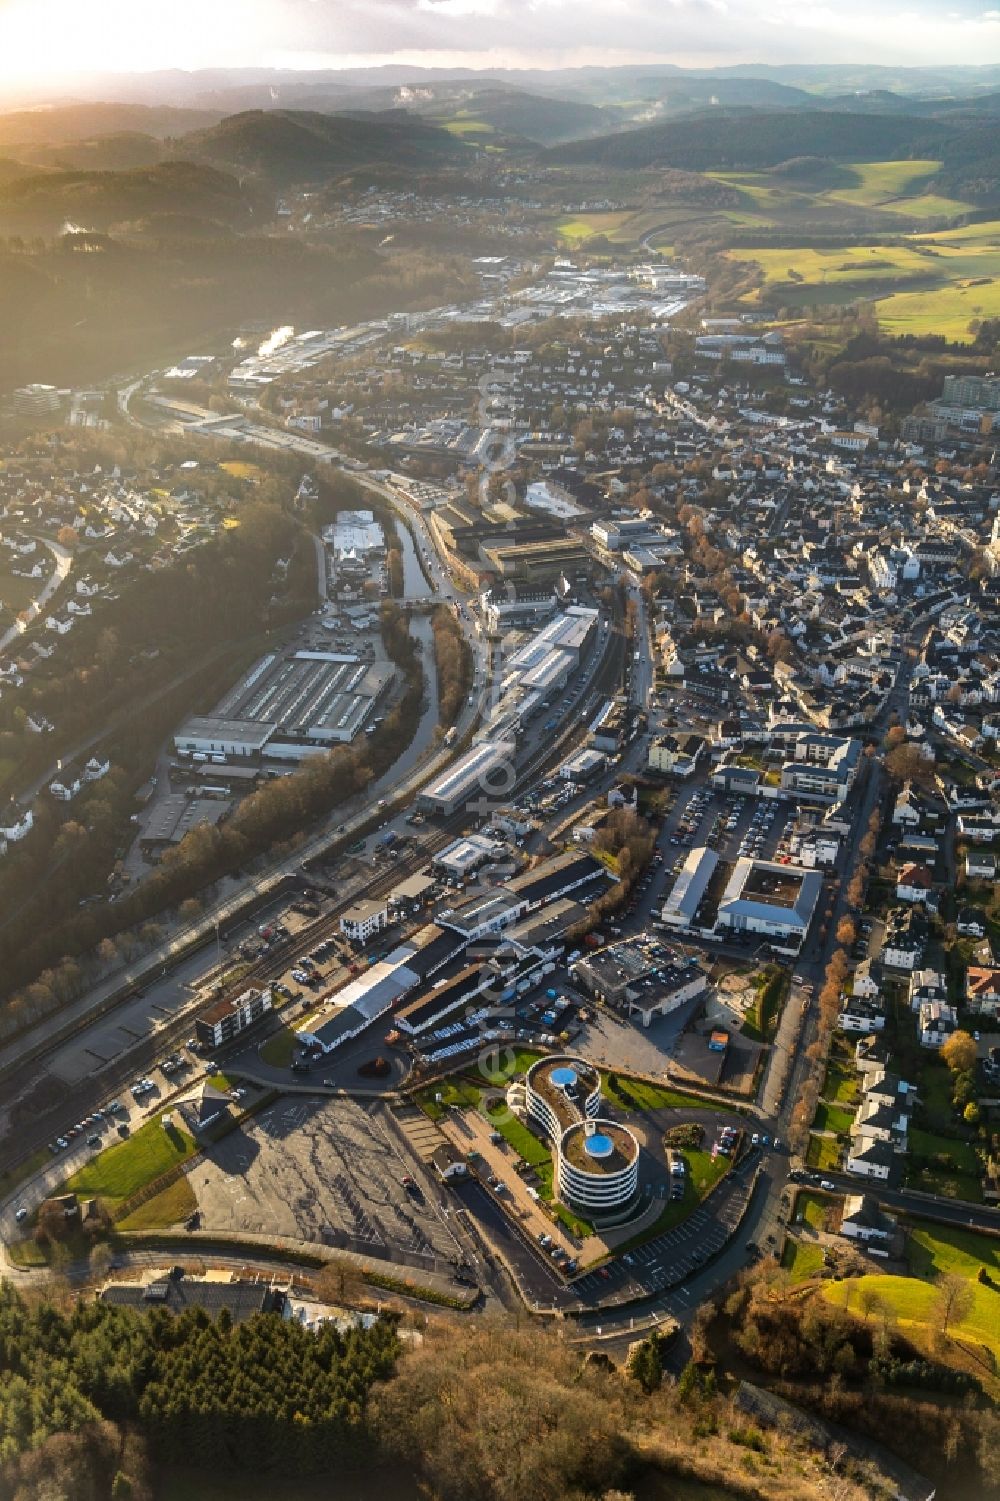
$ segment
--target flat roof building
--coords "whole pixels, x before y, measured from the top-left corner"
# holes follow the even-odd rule
[[[329,999],[331,1014],[324,1020],[298,1032],[303,1047],[317,1047],[327,1054],[343,1042],[357,1035],[373,1022],[390,1011],[394,1005],[420,982],[420,975],[407,965],[414,952],[413,944],[398,945],[383,961],[374,965],[361,976],[333,994]]]
[[[173,736],[177,754],[239,759],[254,758],[297,760],[354,739],[393,680],[393,668],[387,663],[368,663],[349,653],[303,650],[284,657],[274,653],[260,660],[221,701],[213,715],[190,717]]]
[[[781,939],[801,941],[806,935],[822,891],[822,877],[818,872],[783,864],[744,857],[737,860],[719,905],[718,925],[735,930],[765,934]]]
[[[476,796],[493,801],[508,794],[516,779],[515,765],[516,744],[513,740],[487,739],[475,743],[439,777],[418,793],[418,803],[424,810],[448,815],[463,807]]]
[[[690,850],[668,896],[662,912],[662,921],[669,926],[684,929],[693,925],[700,906],[709,886],[718,864],[718,854],[703,845]]]

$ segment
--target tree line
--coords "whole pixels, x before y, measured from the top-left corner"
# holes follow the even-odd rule
[[[0,1285],[0,1501],[84,1501],[85,1497],[151,1499],[150,1462],[198,1464],[208,1473],[279,1471],[292,1476],[356,1466],[374,1444],[367,1411],[373,1386],[391,1377],[400,1347],[393,1318],[341,1332],[330,1322],[313,1332],[276,1314],[260,1314],[235,1327],[226,1309],[213,1321],[198,1307],[175,1316],[161,1307],[145,1313],[81,1299],[68,1314],[45,1302],[29,1304],[7,1283]]]
[[[452,611],[444,605],[438,605],[431,616],[438,687],[439,721],[442,726],[449,727],[455,724],[471,692],[473,669],[472,652]]]
[[[111,937],[122,946],[128,934],[148,948],[163,935],[156,919],[196,897],[223,876],[287,844],[322,822],[335,807],[356,795],[389,768],[407,746],[418,718],[423,689],[422,669],[409,630],[409,615],[389,601],[382,605],[381,625],[384,647],[403,677],[403,692],[375,734],[359,746],[345,746],[311,758],[292,774],[271,781],[243,800],[226,824],[195,826],[175,848],[168,850],[155,871],[114,905],[103,903],[76,910],[64,923],[46,925],[11,956],[8,984],[22,986],[9,996],[0,1020],[0,1031],[8,1035],[56,1010],[93,981],[93,957]]]

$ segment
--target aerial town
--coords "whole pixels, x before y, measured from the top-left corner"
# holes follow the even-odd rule
[[[820,364],[816,330],[720,275],[721,258],[643,235],[614,241],[631,194],[505,161],[452,188],[353,182],[338,197],[292,181],[271,197],[267,233],[295,242],[365,232],[378,253],[450,216],[459,239],[456,292],[312,326],[243,316],[88,384],[24,381],[0,401],[0,1075],[0,1269],[14,1300],[56,1287],[68,1320],[175,1319],[193,1340],[205,1317],[226,1341],[276,1315],[325,1353],[323,1396],[347,1423],[331,1364],[365,1345],[366,1389],[441,1372],[445,1342],[529,1327],[597,1392],[633,1388],[684,1424],[686,1453],[710,1438],[712,1466],[664,1469],[728,1496],[957,1498],[995,1495],[1000,1256],[1000,373],[952,342],[941,370],[898,376],[913,400],[878,400]],[[607,231],[576,246],[545,231],[556,182],[559,215],[594,216]],[[300,1476],[337,1463],[347,1430],[325,1428]],[[442,1476],[440,1455],[420,1495],[508,1495]],[[93,1407],[116,1424],[170,1405],[157,1385],[137,1408]],[[853,309],[850,340],[858,370],[879,338]],[[610,1500],[617,1471],[551,1496]],[[933,1453],[898,1439],[918,1400]],[[114,1489],[108,1496],[216,1498],[216,1491]]]

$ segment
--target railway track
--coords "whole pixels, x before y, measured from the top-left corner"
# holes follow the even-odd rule
[[[77,1120],[91,1113],[190,1033],[194,1017],[206,1006],[202,995],[153,1034],[136,1043],[127,1053],[103,1066],[95,1053],[95,1073],[87,1082],[72,1085],[73,1110]],[[436,852],[465,830],[469,819],[463,811],[440,820],[434,831],[420,841],[419,846],[375,875],[365,891],[370,898],[386,895],[402,880],[418,872]],[[0,1170],[5,1172],[63,1132],[69,1122],[64,1101],[44,1110],[32,1119],[19,1120],[15,1132],[9,1133],[0,1149]],[[517,779],[506,800],[523,791],[567,755],[586,734],[586,718],[569,724],[517,768]],[[618,689],[625,660],[625,640],[618,628],[612,632],[601,663],[590,685],[590,694],[606,695]],[[289,967],[290,953],[287,945],[279,953],[252,964],[237,981],[220,992],[221,997],[234,997],[250,985],[262,986],[279,978]],[[295,934],[295,947],[304,952],[339,930],[339,919],[350,902],[343,902],[303,927]],[[65,1038],[32,1061],[35,1068],[65,1043]],[[302,881],[309,884],[308,868],[303,870]],[[122,1005],[131,997],[123,996]]]

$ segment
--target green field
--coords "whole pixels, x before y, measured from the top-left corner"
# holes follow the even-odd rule
[[[819,1272],[824,1264],[824,1253],[821,1246],[810,1243],[804,1243],[794,1238],[788,1237],[785,1242],[782,1252],[780,1265],[790,1273],[792,1281],[799,1282],[808,1280]]]
[[[159,1116],[146,1123],[127,1139],[105,1149],[71,1176],[64,1185],[65,1191],[104,1198],[112,1205],[127,1198],[168,1171],[173,1166],[188,1159],[198,1149],[192,1137],[176,1127],[164,1129]]]
[[[856,177],[855,186],[831,188],[826,196],[831,200],[862,208],[871,208],[918,218],[947,217],[966,212],[970,206],[959,201],[921,192],[919,187],[940,169],[941,162],[933,160],[911,160],[855,164],[842,169]]]
[[[908,1240],[908,1258],[913,1276],[905,1277],[875,1274],[824,1285],[823,1294],[832,1302],[844,1304],[850,1291],[851,1306],[857,1309],[857,1291],[863,1288],[876,1292],[893,1312],[902,1328],[930,1333],[934,1325],[935,1279],[945,1274],[958,1275],[970,1281],[975,1299],[969,1316],[949,1329],[951,1336],[987,1347],[995,1357],[1000,1357],[1000,1292],[975,1280],[982,1266],[995,1282],[1000,1282],[1000,1239],[916,1222]]]
[[[444,123],[443,128],[453,135],[464,137],[472,135],[491,135],[495,133],[494,127],[484,120],[466,116],[458,116]]]
[[[766,284],[805,287],[834,286],[848,288],[863,288],[867,282],[920,281],[938,274],[933,252],[904,245],[877,244],[840,247],[835,249],[816,249],[806,246],[785,248],[735,249],[727,252],[730,259],[759,264],[764,273]]]
[[[908,236],[905,241],[822,249],[804,246],[776,249],[733,249],[726,253],[732,259],[759,266],[764,276],[764,288],[781,288],[777,295],[803,307],[814,301],[851,301],[863,296],[873,300],[880,323],[890,333],[939,333],[956,342],[971,341],[970,322],[1000,316],[1000,244],[995,220],[990,226],[974,226],[990,232],[975,237],[962,230]],[[747,294],[747,301],[759,300],[759,292]]]
[[[612,238],[618,238],[618,233],[626,223],[634,217],[629,211],[597,212],[563,220],[556,225],[556,233],[568,244],[576,246],[595,236],[602,235]]]
[[[290,1026],[283,1026],[267,1040],[260,1049],[260,1057],[270,1065],[277,1067],[288,1067],[291,1062],[298,1044],[298,1035]]]
[[[1000,318],[1000,251],[990,257],[995,268],[989,281],[983,284],[976,278],[963,280],[958,284],[933,291],[896,294],[877,303],[879,322],[888,333],[898,335],[934,332],[954,342],[968,342],[973,337],[968,327],[973,320]]]
[[[139,1206],[119,1222],[117,1228],[123,1231],[139,1231],[155,1229],[164,1229],[182,1222],[197,1208],[197,1200],[187,1175],[181,1175],[176,1181]]]

